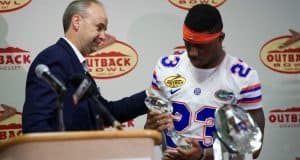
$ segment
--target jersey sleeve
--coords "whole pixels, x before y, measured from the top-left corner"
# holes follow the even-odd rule
[[[243,108],[246,110],[250,110],[257,109],[262,107],[262,99],[261,84],[257,73],[256,70],[249,68],[250,69],[249,74],[240,81],[239,87],[240,93],[239,91],[238,99],[237,103]]]
[[[152,75],[152,79],[150,89],[150,95],[152,94],[154,96],[165,99],[167,98],[164,94],[164,89],[162,77],[163,75],[163,71],[164,67],[161,64],[161,62],[162,58],[160,58],[157,63],[154,70]]]

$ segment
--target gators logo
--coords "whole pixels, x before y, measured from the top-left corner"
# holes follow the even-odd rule
[[[214,95],[214,99],[215,98],[217,102],[224,103],[231,103],[235,100],[235,96],[233,92],[224,90],[225,89],[221,89],[221,90],[216,91]]]

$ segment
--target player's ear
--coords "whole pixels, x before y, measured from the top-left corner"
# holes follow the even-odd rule
[[[225,33],[223,32],[221,32],[221,34],[219,38],[220,42],[222,42],[223,41],[225,37]]]

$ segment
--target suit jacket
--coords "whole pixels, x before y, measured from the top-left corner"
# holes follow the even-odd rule
[[[82,66],[69,44],[62,38],[57,41],[57,43],[43,50],[34,60],[29,69],[27,77],[25,99],[23,110],[22,121],[23,133],[36,132],[58,131],[57,100],[57,95],[47,82],[37,77],[35,73],[35,69],[38,64],[44,64],[48,66],[52,74],[66,85],[67,89],[67,93],[63,98],[63,117],[66,130],[94,130],[98,128],[102,129],[104,124],[100,122],[107,123],[94,101],[89,97],[82,98],[76,106],[71,99],[78,86],[71,85],[72,77],[76,75],[84,74],[85,72]],[[132,119],[140,115],[145,114],[148,110],[144,103],[146,95],[144,91],[143,91],[128,97],[127,97],[117,101],[108,101],[101,96],[100,93],[97,93],[98,100],[111,112],[114,117],[121,122],[124,122]],[[94,117],[99,114],[103,121],[97,121]]]

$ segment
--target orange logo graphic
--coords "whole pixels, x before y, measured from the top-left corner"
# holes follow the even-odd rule
[[[22,134],[21,115],[21,113],[17,112],[15,108],[4,104],[1,104],[0,111],[0,143],[6,141]]]
[[[289,31],[293,34],[289,36],[283,36],[275,38],[263,45],[260,52],[260,58],[264,65],[270,69],[274,71],[282,73],[295,74],[300,73],[300,35],[299,33],[292,30]]]
[[[187,10],[193,7],[194,5],[199,4],[209,4],[213,6],[217,7],[223,4],[226,0],[168,0],[170,3],[179,8]]]
[[[135,120],[130,120],[126,122],[123,122],[121,125],[121,126],[123,129],[126,128],[134,128],[135,126]],[[105,126],[106,129],[113,129],[113,127],[111,126]]]
[[[94,78],[99,79],[109,79],[119,77],[124,75],[128,73],[135,68],[136,65],[138,61],[138,57],[136,51],[130,46],[129,45],[119,41],[114,41],[114,43],[110,44],[99,50],[91,54],[85,56],[89,70],[89,71]]]
[[[7,48],[0,48],[0,70],[18,70],[20,69],[22,65],[30,65],[31,61],[30,60],[30,56],[29,52],[19,48],[9,47]]]
[[[30,3],[32,1],[30,0],[0,0],[0,12],[8,12],[12,11],[17,10],[24,7]]]
[[[173,49],[173,54],[178,55],[183,54],[186,50],[185,46],[178,46]]]

